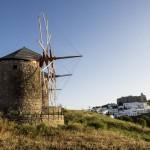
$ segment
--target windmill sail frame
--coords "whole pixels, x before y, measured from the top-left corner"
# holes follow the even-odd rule
[[[43,85],[44,89],[48,95],[49,106],[50,105],[52,106],[56,105],[56,101],[55,103],[56,97],[56,89],[57,91],[56,84],[56,78],[59,77],[63,77],[70,76],[73,74],[57,75],[56,76],[55,63],[54,65],[55,60],[66,59],[82,57],[82,55],[68,56],[64,56],[58,57],[54,56],[54,55],[51,48],[51,34],[49,32],[48,20],[47,15],[46,17],[44,13],[38,18],[39,26],[39,40],[38,42],[43,51],[40,60],[40,68],[41,66]],[[46,72],[47,74],[47,81],[45,81],[45,77],[44,73]],[[43,38],[43,37],[45,36],[45,42]],[[44,29],[43,27],[44,24]],[[43,32],[44,31],[46,32]]]

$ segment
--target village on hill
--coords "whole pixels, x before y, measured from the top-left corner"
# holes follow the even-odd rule
[[[111,115],[113,117],[118,118],[116,117],[127,116],[138,116],[138,115],[150,113],[150,100],[146,100],[148,99],[146,97],[142,92],[140,96],[130,96],[122,97],[117,99],[117,105],[116,103],[112,103],[101,106],[96,106],[91,109],[91,111],[97,112],[102,114]]]

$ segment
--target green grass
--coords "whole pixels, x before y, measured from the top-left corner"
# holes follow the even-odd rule
[[[94,127],[92,128],[98,129],[110,131],[114,131],[119,133],[120,134],[137,139],[138,138],[145,140],[149,142],[150,142],[150,128],[146,127],[144,128],[140,125],[136,124],[126,121],[122,121],[117,119],[113,119],[108,116],[106,116],[91,112],[77,111],[66,111],[65,114],[65,122],[67,125],[77,123],[81,123],[84,127],[85,128],[90,127]]]
[[[68,149],[69,150],[92,149],[97,150],[135,150],[150,149],[150,128],[142,128],[142,126],[132,123],[115,119],[95,113],[89,112],[69,110],[64,110],[65,120],[65,126],[58,126],[57,128],[53,127],[49,127],[44,124],[40,124],[36,125],[32,124],[17,124],[13,122],[10,122],[5,119],[0,119],[0,149],[7,150],[11,149],[12,150],[45,150],[49,149],[62,150]]]
[[[138,116],[129,116],[131,117],[127,116],[122,116],[117,119],[123,120],[125,120],[138,124],[143,125],[145,128],[145,126],[150,127],[150,113],[146,113],[148,114],[142,114]]]

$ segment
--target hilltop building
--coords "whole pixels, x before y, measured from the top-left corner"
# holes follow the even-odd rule
[[[117,104],[119,105],[123,105],[125,103],[140,102],[147,102],[147,98],[146,97],[142,92],[140,96],[130,96],[122,97],[117,99]]]
[[[137,116],[143,114],[150,113],[150,107],[149,100],[148,102],[146,97],[142,92],[140,96],[132,96],[122,97],[117,99],[117,104],[115,104],[113,103],[101,106],[97,106],[92,108],[92,111],[98,112],[99,113],[113,115],[115,117],[126,116],[124,115],[131,116]]]

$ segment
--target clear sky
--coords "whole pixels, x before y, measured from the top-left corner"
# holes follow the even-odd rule
[[[1,56],[25,46],[41,53],[41,50],[37,43],[38,37],[38,25],[37,16],[42,12],[46,12],[49,19],[49,25],[53,40],[52,43],[52,47],[57,54],[76,54],[80,51],[84,56],[81,60],[73,76],[59,95],[58,102],[69,108],[87,108],[90,106],[101,105],[110,102],[115,102],[118,97],[130,95],[139,95],[142,91],[150,99],[150,0],[0,0],[0,54]]]

